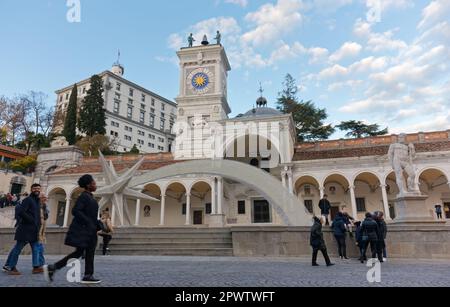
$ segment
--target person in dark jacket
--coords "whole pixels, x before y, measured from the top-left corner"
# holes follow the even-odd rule
[[[347,257],[346,246],[346,234],[347,230],[343,213],[339,212],[336,217],[331,227],[333,231],[334,236],[338,244],[339,255],[341,259],[350,259]]]
[[[330,219],[331,205],[329,201],[328,200],[328,195],[325,194],[323,198],[324,199],[321,199],[319,203],[319,207],[321,211],[321,215],[326,218],[326,226],[329,226],[330,224]]]
[[[15,239],[16,243],[9,255],[6,263],[3,268],[3,271],[13,276],[17,276],[22,274],[16,268],[21,253],[24,247],[30,243],[32,250],[33,274],[40,274],[44,272],[39,263],[39,250],[38,246],[39,238],[39,230],[41,225],[40,210],[40,203],[39,198],[41,187],[39,184],[33,184],[31,189],[32,193],[19,205],[15,208],[16,228]]]
[[[364,258],[370,244],[372,252],[372,258],[375,259],[378,255],[378,259],[382,264],[383,260],[382,254],[378,248],[379,231],[379,227],[377,223],[373,218],[373,215],[371,213],[367,213],[366,218],[362,224],[361,229],[362,235],[365,242],[364,253],[363,252]],[[362,263],[365,261],[361,259]]]
[[[52,265],[45,266],[45,274],[48,281],[52,281],[56,271],[64,268],[70,259],[78,259],[85,255],[85,274],[82,283],[87,284],[99,284],[101,281],[94,278],[94,260],[97,243],[97,233],[101,228],[98,219],[99,206],[92,193],[97,190],[96,182],[91,175],[85,175],[78,180],[79,186],[85,190],[77,200],[72,212],[74,218],[66,236],[65,245],[77,248],[74,252]]]
[[[386,241],[388,230],[387,225],[384,218],[384,213],[379,211],[375,213],[375,219],[379,227],[378,249],[378,250],[382,252],[383,257],[383,261],[387,261],[387,254]]]
[[[365,243],[367,243],[363,240],[362,227],[362,223],[359,221],[358,221],[354,223],[355,227],[356,227],[355,232],[356,245],[358,246],[360,252],[360,256],[359,260],[363,262],[367,259],[365,255]]]
[[[323,236],[322,227],[323,222],[324,218],[320,219],[316,217],[314,217],[314,224],[311,229],[310,244],[311,245],[313,249],[312,266],[317,267],[315,266],[319,266],[317,263],[318,252],[321,251],[325,259],[327,266],[329,267],[334,265],[331,261],[328,255],[327,250]]]

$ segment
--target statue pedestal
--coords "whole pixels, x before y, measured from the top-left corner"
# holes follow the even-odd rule
[[[434,215],[432,215],[426,205],[427,196],[417,194],[401,195],[395,201],[396,209],[397,213],[397,217],[394,222],[394,224],[401,225],[428,225],[445,224],[445,221],[439,221],[435,219]]]
[[[212,228],[223,228],[225,225],[225,215],[221,214],[223,215],[215,214],[217,215],[210,215],[209,220],[209,227]]]

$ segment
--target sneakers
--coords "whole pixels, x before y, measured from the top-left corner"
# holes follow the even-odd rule
[[[81,283],[84,284],[99,284],[103,281],[94,278],[93,276],[85,276],[82,281]]]
[[[15,268],[13,269],[11,269],[8,273],[9,276],[18,276],[23,275]]]
[[[332,263],[331,263],[326,265],[328,266],[326,267],[331,267],[336,265]]]
[[[44,273],[44,275],[47,282],[53,282],[55,271],[56,271],[54,265],[46,265],[43,267]]]
[[[5,273],[9,273],[11,270],[12,269],[7,266],[3,266],[2,271]]]
[[[320,265],[316,263],[317,264],[312,264],[313,267],[319,267]]]
[[[34,268],[32,271],[32,273],[33,275],[42,274],[44,273],[44,271],[43,267],[38,267],[40,268]]]

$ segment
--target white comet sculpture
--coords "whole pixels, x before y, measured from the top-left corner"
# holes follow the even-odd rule
[[[127,199],[137,199],[155,201],[159,202],[160,200],[149,196],[138,191],[134,190],[129,187],[129,183],[144,161],[144,157],[140,160],[130,169],[120,176],[116,172],[113,164],[110,160],[109,166],[104,156],[100,152],[100,157],[99,159],[102,167],[106,185],[98,190],[94,195],[101,198],[99,205],[100,209],[111,202],[117,213],[121,226],[125,226],[124,221],[125,217],[130,226],[132,224],[127,203]]]

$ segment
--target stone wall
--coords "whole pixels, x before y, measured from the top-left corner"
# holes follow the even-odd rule
[[[249,257],[311,257],[311,247],[309,246],[310,230],[308,227],[233,227],[232,230],[234,256]],[[392,258],[446,259],[450,259],[450,227],[444,226],[430,226],[426,227],[406,226],[400,226],[390,225],[387,243],[388,256]],[[324,234],[329,253],[335,258],[337,255],[337,245],[330,230],[324,227]],[[347,243],[348,257],[359,257],[358,249],[353,239],[348,239]],[[367,255],[370,256],[370,250]]]

